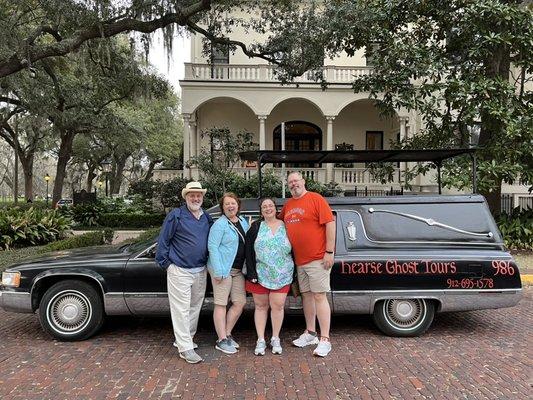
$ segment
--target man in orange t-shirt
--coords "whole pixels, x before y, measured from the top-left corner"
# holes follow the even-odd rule
[[[306,322],[306,331],[292,343],[298,347],[317,344],[313,354],[324,357],[332,350],[329,335],[331,312],[326,293],[330,291],[330,274],[334,261],[335,229],[335,222],[333,214],[329,205],[323,197],[317,193],[307,191],[305,187],[305,181],[299,172],[291,172],[288,176],[288,186],[292,196],[285,204],[278,217],[284,221],[287,233],[292,246],[297,268],[298,281],[302,295],[303,305]],[[320,341],[317,336],[315,327],[317,317],[320,327]]]

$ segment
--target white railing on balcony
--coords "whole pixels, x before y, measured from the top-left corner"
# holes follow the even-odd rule
[[[259,65],[219,64],[211,64],[185,63],[185,80],[224,81],[241,81],[264,82],[274,82],[278,81],[274,73],[274,66],[265,64]],[[333,83],[350,83],[357,77],[372,74],[372,67],[325,66],[323,69],[323,74],[326,81]],[[315,75],[312,71],[294,79],[295,82],[316,82]]]
[[[340,185],[343,189],[352,189],[358,185],[371,185],[375,187],[381,186],[389,188],[391,184],[399,184],[399,170],[395,169],[393,176],[393,181],[383,185],[377,180],[373,179],[368,169],[364,168],[334,168],[334,181]],[[314,180],[322,183],[326,183],[326,168],[293,168],[300,171],[305,178]],[[154,170],[153,180],[157,180],[164,181],[172,179],[176,177],[184,177],[183,170]],[[246,179],[250,179],[253,175],[257,174],[257,169],[253,168],[234,168],[233,172]],[[281,176],[281,168],[264,168],[263,172],[272,171],[278,176]],[[294,169],[286,168],[286,175]],[[198,172],[195,168],[193,176],[198,176]]]
[[[373,178],[368,169],[364,168],[334,168],[334,180],[342,186],[351,186],[359,184],[376,184],[380,185],[381,183],[377,180]],[[393,176],[393,181],[390,183],[399,183],[399,170],[395,169]]]

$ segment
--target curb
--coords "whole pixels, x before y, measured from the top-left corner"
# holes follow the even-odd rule
[[[524,286],[528,286],[533,285],[533,274],[522,274],[521,277],[522,285]]]

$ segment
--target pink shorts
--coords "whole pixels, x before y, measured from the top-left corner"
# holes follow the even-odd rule
[[[266,288],[258,283],[253,283],[247,280],[245,284],[245,288],[247,292],[255,294],[259,294],[280,293],[288,293],[290,289],[291,285],[290,284],[282,287],[282,288],[275,290],[270,289]]]

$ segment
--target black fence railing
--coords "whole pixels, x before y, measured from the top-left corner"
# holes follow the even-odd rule
[[[401,195],[405,194],[403,188],[399,189],[395,189],[391,186],[390,190],[376,189],[368,189],[368,187],[360,188],[356,187],[352,190],[346,190],[344,193],[345,196],[358,197],[369,197],[384,196]]]

